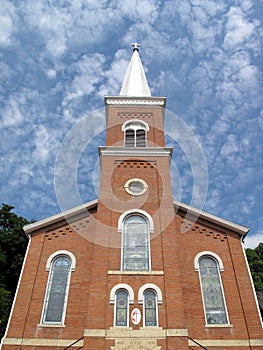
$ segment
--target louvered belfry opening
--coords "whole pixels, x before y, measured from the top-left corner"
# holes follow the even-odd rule
[[[125,133],[125,147],[135,147],[135,130],[131,129],[127,129]]]
[[[136,133],[136,147],[146,147],[146,137],[145,130],[141,129],[138,129]]]
[[[142,125],[139,123],[131,123],[125,130],[125,147],[146,147],[146,131],[144,125]]]

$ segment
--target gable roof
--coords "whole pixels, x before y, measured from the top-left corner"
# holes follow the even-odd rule
[[[211,223],[218,225],[224,228],[235,232],[242,236],[243,240],[247,234],[249,230],[249,228],[248,227],[237,224],[225,219],[223,219],[217,216],[201,210],[194,207],[175,200],[174,201],[174,206],[176,210],[180,209],[181,210],[188,213],[192,216],[196,218],[200,218],[206,220]]]
[[[174,205],[175,211],[180,210],[186,213],[188,213],[193,217],[202,219],[237,233],[244,239],[250,228],[243,226],[239,225],[228,220],[223,219],[219,217],[196,208],[178,201],[174,201]],[[27,235],[32,233],[37,230],[41,229],[45,227],[63,220],[68,219],[76,215],[84,213],[91,209],[96,208],[98,203],[98,198],[78,206],[73,208],[54,215],[47,218],[25,226],[24,230]]]
[[[46,218],[28,225],[24,226],[24,230],[26,234],[29,234],[35,231],[43,228],[49,225],[56,223],[65,219],[68,219],[73,216],[87,212],[87,211],[96,207],[98,203],[98,199],[97,199],[90,201],[78,206],[59,213]]]

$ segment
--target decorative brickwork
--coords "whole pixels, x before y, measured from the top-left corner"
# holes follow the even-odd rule
[[[100,190],[98,199],[28,226],[24,229],[31,238],[20,280],[6,335],[3,341],[2,350],[61,350],[74,343],[72,347],[87,350],[176,350],[200,349],[199,343],[210,350],[263,350],[263,333],[253,287],[241,241],[248,230],[244,227],[219,218],[182,203],[173,201],[170,173],[170,159],[172,150],[165,146],[163,118],[166,99],[162,97],[147,97],[110,96],[105,98],[107,126],[105,146],[99,148],[101,169]],[[72,272],[63,291],[55,277],[53,293],[65,293],[63,304],[63,321],[59,324],[41,324],[41,318],[49,278],[52,273],[52,262],[56,254],[67,255],[72,259]],[[201,291],[199,262],[201,255],[214,257],[219,264],[219,273],[228,317],[223,324],[207,322],[207,311],[217,312],[218,297],[213,270],[207,265],[203,266],[205,278]],[[142,147],[135,143],[128,147],[124,140],[124,123],[135,118],[147,124],[145,142]],[[130,180],[139,179],[146,186],[139,196],[125,189]],[[144,223],[145,232],[141,228],[139,219],[129,225],[123,224],[125,216],[134,214],[148,219]],[[138,257],[142,259],[147,255],[147,271],[133,268]],[[118,304],[117,291],[126,289],[129,293],[122,305]],[[131,309],[137,309],[142,316],[138,324],[132,324]],[[131,261],[132,271],[123,271],[123,255]],[[145,297],[146,291],[156,290],[155,299]],[[116,326],[116,318],[124,320],[127,327]],[[147,327],[147,320],[157,320]],[[153,309],[146,301],[152,299]],[[63,258],[60,266],[63,273]],[[130,234],[123,234],[127,228]],[[55,301],[52,307],[56,309]]]
[[[122,112],[118,112],[117,115],[119,117],[122,119],[139,119],[144,120],[151,119],[153,117],[153,113],[143,113],[145,112],[131,113],[133,112],[128,113]]]

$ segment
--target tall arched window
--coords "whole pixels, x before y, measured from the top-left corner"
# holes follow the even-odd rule
[[[144,293],[144,299],[143,304],[144,302],[144,326],[157,326],[158,322],[157,321],[158,314],[157,316],[157,299],[156,292],[153,290],[147,289]]]
[[[219,268],[218,262],[215,258],[210,256],[205,255],[200,257],[198,262],[203,301],[205,313],[206,321],[207,324],[228,324],[228,319],[223,290]]]
[[[122,270],[135,271],[146,271],[150,270],[150,262],[149,239],[150,241],[149,232],[149,227],[148,220],[144,216],[137,214],[133,214],[128,216],[124,219],[122,237]]]
[[[61,256],[61,255],[54,258],[51,263],[46,293],[43,311],[42,323],[61,324],[64,322],[65,313],[69,282],[70,278],[70,274],[72,262],[70,257],[65,255]]]
[[[124,131],[125,137],[125,147],[146,147],[146,133],[149,129],[148,125],[144,122],[137,120],[132,120],[127,122],[123,125],[122,130]]]
[[[129,306],[128,293],[126,290],[122,289],[120,290],[118,290],[115,295],[116,300],[115,303],[115,326],[128,326]]]

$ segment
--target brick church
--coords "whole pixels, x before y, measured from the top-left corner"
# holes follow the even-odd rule
[[[170,175],[171,148],[166,147],[164,133],[165,97],[152,97],[148,85],[139,55],[139,45],[135,44],[131,60],[119,96],[105,96],[105,112],[107,121],[106,144],[99,148],[101,167],[100,193],[97,199],[27,226],[23,228],[30,239],[7,330],[2,342],[2,350],[30,350],[73,349],[98,350],[102,349],[121,350],[127,349],[160,350],[208,349],[212,350],[235,349],[263,349],[263,331],[254,289],[241,241],[248,232],[247,228],[184,204],[173,199]]]

